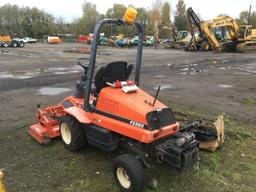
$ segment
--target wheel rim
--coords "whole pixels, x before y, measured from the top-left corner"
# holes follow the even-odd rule
[[[117,178],[119,182],[123,187],[127,189],[130,188],[131,184],[130,178],[127,173],[127,172],[124,168],[120,167],[119,166],[116,172],[117,176]]]
[[[61,135],[63,140],[66,144],[70,144],[71,142],[71,130],[69,125],[65,122],[61,123]]]

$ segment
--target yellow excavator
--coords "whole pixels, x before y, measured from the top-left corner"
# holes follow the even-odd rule
[[[216,45],[222,50],[224,50],[242,52],[248,51],[256,49],[256,29],[255,29],[250,25],[240,25],[232,18],[228,16],[220,16],[213,20],[210,26],[210,27],[218,41],[219,45]]]
[[[169,31],[172,37],[172,38],[167,41],[163,41],[163,42],[165,49],[180,49],[184,48],[185,45],[190,41],[191,35],[189,32],[184,30],[178,31],[176,27],[172,25],[168,25],[170,26],[163,26],[163,29],[165,29]]]
[[[189,23],[190,32],[191,34],[191,38],[189,42],[184,47],[185,51],[208,51],[214,49],[214,50],[218,50],[219,49],[219,45],[218,41],[215,36],[215,34],[211,31],[210,26],[211,25],[209,22],[201,21],[197,15],[195,13],[192,8],[188,8],[187,11],[187,15]]]
[[[188,31],[177,31],[176,28],[174,28],[175,30],[172,31],[172,40],[164,46],[167,49],[180,49],[184,48],[185,45],[190,41],[191,35]]]
[[[256,29],[253,29],[251,25],[240,25],[232,18],[228,16],[221,16],[216,18],[209,22],[201,21],[195,13],[191,7],[187,11],[188,20],[189,20],[190,29],[192,37],[189,43],[185,47],[185,51],[199,51],[197,50],[204,51],[210,50],[221,51],[231,51],[244,52],[250,50],[256,50]],[[195,31],[198,31],[199,35],[197,36],[195,35]]]

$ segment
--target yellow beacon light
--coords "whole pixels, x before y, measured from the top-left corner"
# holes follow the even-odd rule
[[[137,10],[131,7],[127,8],[127,9],[123,17],[123,20],[126,24],[131,25],[134,23],[137,17],[138,12],[137,11]]]

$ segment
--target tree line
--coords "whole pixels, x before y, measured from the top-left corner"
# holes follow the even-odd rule
[[[61,17],[54,17],[53,15],[46,12],[35,7],[31,8],[27,7],[20,7],[16,5],[7,4],[1,7],[0,8],[0,34],[9,34],[13,37],[21,37],[28,36],[38,38],[43,38],[44,35],[59,35],[70,34],[74,36],[77,36],[81,34],[87,34],[92,33],[97,20],[110,17],[113,18],[118,18],[122,16],[127,7],[122,4],[115,4],[107,10],[106,14],[99,13],[95,4],[85,1],[82,6],[82,16],[70,22],[65,21],[65,19]],[[171,36],[171,27],[175,26],[179,30],[188,30],[188,23],[186,15],[186,6],[183,0],[179,0],[173,13],[171,10],[169,2],[162,2],[162,0],[155,0],[150,10],[143,8],[137,8],[138,12],[138,19],[142,24],[147,35],[152,35],[157,31],[161,38],[167,38]],[[135,33],[134,29],[124,26],[119,27],[113,26],[105,26],[102,31],[108,36],[113,35],[123,34],[127,36],[133,36]],[[242,11],[237,20],[242,24],[250,23],[256,26],[256,12],[252,12],[249,19],[249,11]],[[170,20],[173,15],[174,21]]]

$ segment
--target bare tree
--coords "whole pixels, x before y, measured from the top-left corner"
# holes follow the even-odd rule
[[[154,30],[154,48],[156,49],[158,48],[159,30],[159,25],[161,21],[161,4],[162,4],[161,0],[155,0],[152,5],[151,16],[151,21],[153,22]]]

